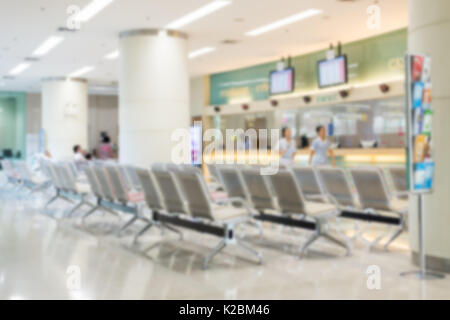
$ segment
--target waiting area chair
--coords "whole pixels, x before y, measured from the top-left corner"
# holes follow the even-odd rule
[[[398,219],[398,223],[396,229],[386,242],[383,248],[388,249],[389,245],[406,229],[406,216],[408,209],[408,201],[393,198],[389,196],[389,194],[386,182],[380,168],[374,167],[368,167],[366,168],[354,168],[350,169],[350,173],[353,179],[357,192],[360,204],[363,209],[373,211],[377,214],[382,215],[393,215]]]

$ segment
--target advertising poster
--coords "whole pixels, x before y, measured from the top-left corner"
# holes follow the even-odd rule
[[[433,115],[432,106],[431,62],[431,58],[425,55],[413,54],[406,56],[406,67],[407,103],[407,117],[409,132],[408,156],[409,178],[409,186],[411,191],[415,193],[422,193],[431,191],[433,187],[434,170],[435,166],[433,159],[432,138],[432,119]]]

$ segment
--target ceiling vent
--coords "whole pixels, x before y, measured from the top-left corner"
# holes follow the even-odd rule
[[[74,33],[78,31],[77,29],[70,29],[66,27],[60,27],[56,30],[59,32],[63,32]]]
[[[32,62],[36,62],[40,61],[40,59],[35,57],[27,57],[26,56],[25,61]]]
[[[241,41],[234,39],[224,39],[226,40],[222,40],[221,43],[227,45],[233,45],[238,43]]]

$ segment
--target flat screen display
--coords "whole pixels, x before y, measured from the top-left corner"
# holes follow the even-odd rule
[[[320,88],[328,87],[333,86],[339,85],[347,83],[347,59],[345,55],[343,55],[330,60],[322,60],[318,62],[318,84]]]
[[[270,74],[270,94],[272,95],[292,92],[294,89],[294,68],[289,68],[279,71],[272,71]]]

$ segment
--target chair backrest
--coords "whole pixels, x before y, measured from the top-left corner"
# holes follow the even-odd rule
[[[368,168],[354,168],[350,169],[350,172],[355,185],[360,203],[363,208],[367,209],[369,208],[381,210],[390,210],[390,202],[386,184],[380,169],[373,167]]]
[[[84,169],[88,182],[93,193],[97,198],[104,198],[105,196],[102,191],[92,166],[86,166]]]
[[[129,190],[133,189],[133,185],[127,171],[126,167],[122,165],[119,165],[119,169],[124,180],[127,188]]]
[[[164,209],[164,200],[163,200],[157,185],[154,179],[152,172],[148,170],[140,168],[136,168],[135,171],[140,182],[140,184],[144,193],[146,202],[149,208],[153,210],[159,210]]]
[[[119,169],[117,165],[106,165],[105,168],[106,172],[107,172],[113,193],[118,201],[124,204],[128,203],[128,191]]]
[[[76,165],[75,161],[68,161],[67,163],[72,173],[72,174],[75,178],[75,180],[78,175],[79,173],[77,166],[77,163]],[[88,162],[86,161],[82,163],[85,163],[86,166]]]
[[[206,184],[201,175],[195,170],[188,170],[178,171],[173,173],[177,178],[181,186],[186,198],[190,213],[193,217],[206,219],[210,220],[214,220],[214,216],[211,207],[211,202]]]
[[[50,175],[52,182],[55,188],[60,189],[65,189],[63,182],[62,182],[56,169],[56,165],[54,162],[50,161],[46,161],[47,170]]]
[[[31,181],[32,179],[32,175],[25,161],[19,161],[15,163],[15,164],[17,172],[18,173],[20,178],[25,181]]]
[[[269,176],[273,187],[278,199],[278,204],[283,214],[284,213],[304,213],[305,203],[302,192],[298,183],[294,175],[290,170],[284,169],[279,169],[277,173]]]
[[[251,203],[251,198],[244,180],[240,171],[236,166],[225,166],[225,165],[218,168],[220,175],[222,179],[223,185],[229,197],[238,197]]]
[[[254,208],[259,210],[270,209],[278,209],[275,203],[275,198],[276,196],[271,185],[266,176],[260,175],[260,170],[253,168],[244,168],[240,171],[242,172],[242,176],[248,189]]]
[[[403,193],[408,191],[407,184],[406,169],[403,167],[390,167],[388,169],[394,188],[397,193]]]
[[[94,173],[97,179],[99,187],[101,191],[105,198],[111,201],[117,200],[116,199],[116,197],[110,183],[109,177],[103,165],[97,165],[92,167]]]
[[[142,188],[140,184],[140,182],[135,171],[136,169],[135,167],[130,165],[125,165],[127,166],[124,166],[127,173],[128,174],[129,182],[134,190],[141,190]]]
[[[70,171],[67,170],[70,170],[65,163],[61,162],[60,162],[55,165],[56,171],[57,174],[61,181],[63,185],[65,190],[70,191],[74,191],[75,187],[71,178]]]
[[[316,173],[313,167],[306,167],[292,166],[292,170],[299,184],[304,195],[306,196],[323,195],[323,191],[321,187]]]
[[[50,180],[53,185],[55,184],[55,181],[53,179],[53,178],[48,162],[50,161],[43,159],[41,159],[40,162],[40,169],[43,174],[46,178]]]
[[[332,197],[339,205],[346,206],[355,206],[355,203],[351,188],[345,174],[344,170],[340,168],[327,168],[323,167],[321,168],[317,168],[317,172],[320,179],[328,195]]]
[[[215,181],[219,183],[222,183],[222,178],[219,171],[218,166],[217,164],[207,163],[207,167],[210,174]]]
[[[188,213],[185,206],[185,196],[182,191],[174,175],[174,173],[165,169],[158,168],[154,168],[152,171],[154,175],[156,181],[163,197],[166,210],[172,213]]]

